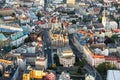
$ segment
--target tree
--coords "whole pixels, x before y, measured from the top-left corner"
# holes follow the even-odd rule
[[[81,67],[79,65],[77,72],[78,73],[82,74],[81,73]]]
[[[12,49],[16,49],[17,47],[16,46],[12,46]]]
[[[85,65],[85,59],[82,59],[80,62],[80,67],[84,67]]]
[[[112,69],[116,69],[116,66],[115,65],[110,63],[111,62],[105,62],[103,63],[99,65],[98,64],[97,71],[102,75],[106,75],[107,71],[107,70]]]
[[[40,19],[42,16],[43,15],[39,12],[38,11],[36,15],[38,18],[39,21]]]
[[[87,19],[89,18],[84,18],[83,21],[85,23],[91,20]]]
[[[52,64],[52,68],[55,69],[56,69],[56,64]]]
[[[99,16],[98,18],[98,22],[101,23],[102,23],[102,16]]]
[[[72,24],[76,24],[76,20],[72,20],[72,22],[71,20]]]
[[[25,39],[24,42],[25,43],[31,42],[31,41],[30,37],[29,37]]]
[[[56,65],[57,66],[61,66],[58,55],[56,54],[54,54],[54,61]]]
[[[0,78],[2,76],[2,72],[0,68]]]

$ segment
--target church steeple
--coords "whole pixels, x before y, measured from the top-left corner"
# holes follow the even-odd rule
[[[106,26],[106,22],[107,20],[106,15],[106,11],[104,6],[104,9],[102,19],[102,23],[105,29]]]

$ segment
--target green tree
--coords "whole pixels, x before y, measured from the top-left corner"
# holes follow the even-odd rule
[[[62,66],[60,63],[59,58],[57,54],[54,54],[54,62],[56,65],[57,66]]]
[[[98,22],[101,23],[102,23],[102,16],[99,16],[98,18]]]
[[[72,24],[76,24],[76,20],[72,20],[72,22],[71,20]]]
[[[25,39],[24,42],[25,43],[31,42],[31,41],[30,37],[29,37]]]
[[[108,70],[112,69],[116,69],[116,66],[115,65],[110,63],[111,62],[105,62],[101,64],[97,67],[97,71],[102,75],[106,75],[107,71]]]
[[[81,67],[79,65],[77,73],[80,73],[81,75]]]
[[[17,47],[16,46],[12,46],[12,49],[16,49]]]
[[[85,63],[85,59],[82,59],[80,62],[80,67],[84,67],[86,62]]]
[[[0,78],[2,76],[2,72],[0,68]]]
[[[39,21],[40,19],[42,16],[43,15],[39,12],[38,11],[36,15],[38,18]]]

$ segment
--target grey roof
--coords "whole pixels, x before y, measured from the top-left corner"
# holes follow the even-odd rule
[[[36,57],[40,55],[41,54],[29,53],[22,53],[21,56],[26,57]]]

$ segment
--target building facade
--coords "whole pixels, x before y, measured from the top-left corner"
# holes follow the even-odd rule
[[[75,56],[72,51],[71,48],[67,47],[63,47],[63,48],[57,50],[57,53],[59,57],[60,64],[61,64],[65,67],[70,67],[74,65],[75,61]]]

